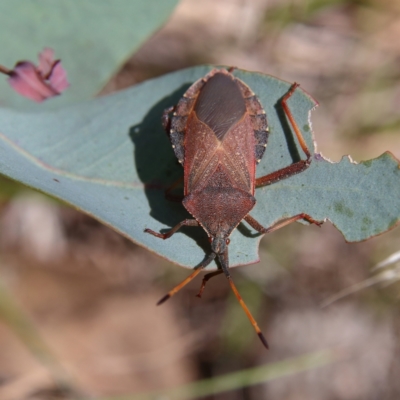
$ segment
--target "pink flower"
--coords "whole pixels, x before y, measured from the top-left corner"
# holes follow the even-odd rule
[[[39,65],[36,67],[31,61],[21,61],[16,64],[12,71],[0,66],[0,71],[10,76],[8,80],[11,87],[17,92],[23,96],[28,98],[36,102],[41,102],[49,98],[61,94],[69,85],[65,71],[61,64],[60,60],[54,60],[54,51],[49,48],[45,48],[39,55]]]

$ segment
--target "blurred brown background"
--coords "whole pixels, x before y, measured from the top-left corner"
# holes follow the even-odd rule
[[[188,271],[166,262],[131,243],[87,216],[45,197],[2,179],[0,227],[1,258],[0,279],[11,298],[37,330],[56,360],[48,360],[43,343],[32,334],[20,337],[25,325],[11,314],[0,320],[0,400],[73,399],[73,394],[55,385],[59,367],[66,371],[76,389],[94,397],[112,396],[177,386],[185,383],[336,346],[346,355],[343,361],[253,387],[217,394],[207,399],[254,399],[363,400],[400,398],[400,325],[398,285],[375,285],[322,308],[324,300],[346,288],[369,278],[371,266],[400,249],[399,228],[363,243],[347,244],[339,232],[328,222],[321,228],[294,224],[267,236],[260,243],[260,264],[234,269],[233,276],[241,293],[269,340],[271,351],[264,350],[222,275],[210,282],[201,300],[195,298],[200,282],[199,278],[162,307],[155,307],[157,300],[187,275]],[[174,70],[205,63],[229,65],[270,74],[291,82],[296,81],[321,104],[311,115],[319,152],[338,162],[343,154],[349,154],[357,161],[376,157],[388,149],[400,159],[400,1],[396,0],[182,0],[167,25],[151,38],[100,93],[105,94]]]

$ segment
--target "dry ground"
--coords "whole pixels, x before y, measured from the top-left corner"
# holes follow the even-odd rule
[[[347,244],[339,232],[327,222],[321,229],[294,224],[264,238],[260,250],[261,264],[233,270],[234,278],[269,339],[272,351],[264,352],[222,276],[211,281],[202,300],[195,298],[199,280],[162,307],[155,307],[156,301],[188,272],[167,263],[124,239],[109,229],[71,209],[29,192],[22,192],[2,205],[0,228],[1,261],[0,278],[13,298],[37,328],[76,389],[88,395],[97,396],[124,394],[175,386],[201,378],[214,376],[332,346],[339,346],[347,355],[343,362],[255,387],[217,395],[209,399],[270,399],[347,400],[398,399],[400,395],[400,327],[398,286],[374,287],[357,293],[321,309],[321,302],[335,293],[370,276],[370,267],[399,248],[399,229],[363,243]],[[297,81],[321,103],[311,117],[319,151],[336,162],[346,153],[358,160],[376,157],[388,149],[400,159],[400,2],[387,0],[351,1],[183,0],[167,25],[149,40],[103,90],[105,94],[166,72],[202,63],[224,64],[271,74],[289,81]],[[0,400],[13,400],[73,398],[71,394],[54,386],[57,368],[44,366],[42,349],[32,354],[8,323],[0,322]]]

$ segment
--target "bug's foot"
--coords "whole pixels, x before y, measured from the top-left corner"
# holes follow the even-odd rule
[[[199,291],[196,295],[196,297],[201,298],[205,288],[205,284],[203,282],[202,285]]]
[[[145,232],[162,239],[166,239],[165,234],[159,233],[152,230],[148,228],[147,228],[143,231]]]
[[[300,214],[301,218],[311,224],[314,224],[320,227],[323,225],[324,221],[319,221],[314,219],[310,216],[307,214]]]
[[[171,297],[170,293],[167,294],[160,299],[157,303],[157,306],[162,304],[166,301]]]
[[[310,222],[310,223],[319,226],[317,227],[321,227],[322,226],[324,222],[322,221],[313,220],[308,222]]]

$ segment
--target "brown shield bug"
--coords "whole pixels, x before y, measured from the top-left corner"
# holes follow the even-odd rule
[[[300,219],[319,225],[321,224],[304,213],[279,221],[272,226],[265,228],[248,214],[256,204],[254,193],[256,187],[268,185],[303,171],[311,164],[311,154],[286,102],[299,85],[295,82],[280,102],[306,158],[284,168],[259,178],[255,178],[256,166],[264,155],[269,131],[265,112],[256,95],[246,84],[231,73],[233,69],[214,69],[188,89],[176,106],[165,110],[162,119],[164,127],[168,133],[176,156],[184,168],[184,192],[183,205],[195,219],[185,219],[166,233],[158,233],[150,229],[144,231],[163,239],[167,239],[183,226],[201,226],[207,233],[211,246],[212,253],[195,268],[194,272],[162,298],[157,304],[163,303],[189,282],[217,257],[221,266],[218,270],[204,276],[198,296],[201,296],[207,281],[212,277],[221,273],[225,274],[233,291],[265,347],[269,346],[259,327],[237,290],[230,275],[228,254],[229,236],[243,219],[259,233],[269,233]]]

